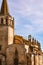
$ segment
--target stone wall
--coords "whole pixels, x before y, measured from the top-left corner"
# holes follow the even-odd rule
[[[27,59],[26,58],[24,45],[20,44],[14,44],[10,46],[7,48],[6,54],[7,56],[6,62],[7,60],[7,65],[15,65],[14,62],[15,62],[14,59],[18,59],[18,65],[26,65],[27,63]],[[16,55],[17,52],[18,55]]]

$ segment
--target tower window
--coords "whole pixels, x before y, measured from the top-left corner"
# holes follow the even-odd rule
[[[1,44],[0,46],[0,51],[1,49]]]
[[[8,19],[6,19],[6,23],[8,26]]]
[[[3,24],[3,18],[1,18],[1,24]]]

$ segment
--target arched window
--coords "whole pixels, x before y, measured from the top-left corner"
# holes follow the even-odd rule
[[[0,65],[2,65],[2,62],[0,58]]]
[[[18,65],[18,52],[16,47],[15,53],[14,64],[14,65]]]
[[[18,58],[15,58],[14,61],[14,65],[18,65]]]

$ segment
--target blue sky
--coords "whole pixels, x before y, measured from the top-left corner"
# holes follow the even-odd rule
[[[15,21],[15,25],[14,23],[15,27],[14,35],[15,34],[21,35],[25,38],[28,38],[28,34],[29,36],[31,33],[32,37],[33,37],[40,42],[42,50],[43,50],[43,0],[7,0],[8,2],[9,10],[10,14],[14,17]],[[2,0],[0,0],[0,8],[1,6]]]

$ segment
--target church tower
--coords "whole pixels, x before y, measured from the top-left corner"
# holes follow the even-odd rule
[[[13,44],[13,40],[14,32],[14,18],[9,14],[7,2],[8,1],[4,0],[2,2],[0,14],[0,51],[4,53],[5,53],[5,51],[8,45],[9,45]]]

